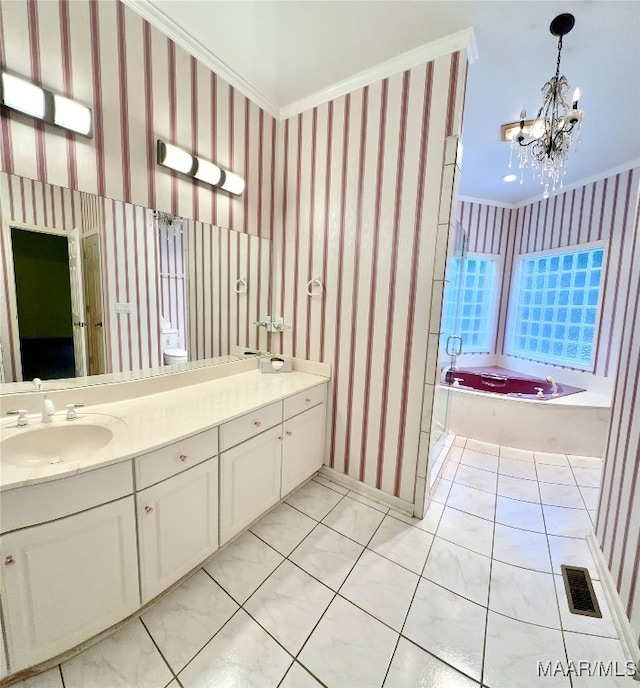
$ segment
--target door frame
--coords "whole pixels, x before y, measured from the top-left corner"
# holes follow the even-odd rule
[[[69,231],[49,228],[22,222],[4,219],[2,228],[6,257],[6,282],[8,298],[7,308],[15,333],[10,339],[11,351],[4,355],[12,355],[15,365],[15,382],[23,382],[22,361],[20,346],[19,327],[15,278],[13,247],[11,233],[12,228],[46,234],[69,238]],[[79,227],[80,237],[80,243],[83,237]],[[86,346],[86,332],[84,337]]]

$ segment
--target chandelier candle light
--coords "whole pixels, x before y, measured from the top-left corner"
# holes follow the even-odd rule
[[[574,16],[567,13],[555,17],[549,26],[551,34],[558,37],[558,49],[556,73],[542,88],[543,103],[534,120],[527,120],[524,108],[520,114],[520,121],[502,125],[502,140],[511,141],[510,168],[512,164],[513,151],[518,145],[518,160],[520,171],[520,183],[523,183],[523,169],[530,166],[544,187],[543,197],[548,198],[550,186],[552,191],[562,187],[562,179],[566,172],[566,162],[575,131],[577,132],[577,145],[580,140],[580,128],[583,112],[577,108],[581,91],[577,88],[573,93],[571,108],[566,100],[570,88],[566,77],[560,75],[561,54],[563,37],[572,30],[575,22]]]

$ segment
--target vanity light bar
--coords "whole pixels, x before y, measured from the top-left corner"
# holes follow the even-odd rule
[[[92,114],[89,108],[75,101],[42,88],[20,77],[1,71],[0,76],[0,103],[9,108],[54,125],[88,137],[92,137]]]
[[[157,144],[157,164],[182,173],[236,195],[241,195],[245,188],[245,181],[237,174],[226,170],[207,160],[193,155],[182,149],[158,139]]]

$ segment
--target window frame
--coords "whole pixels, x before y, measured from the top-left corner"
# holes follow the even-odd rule
[[[503,256],[499,254],[495,254],[480,252],[470,252],[465,253],[464,257],[460,256],[455,256],[454,258],[469,260],[486,260],[493,263],[493,284],[490,291],[490,301],[487,317],[487,346],[470,349],[466,343],[463,345],[462,355],[469,354],[492,354],[495,350],[497,339],[497,333],[501,287],[503,270]],[[443,316],[445,311],[445,304],[443,304]],[[464,285],[461,285],[461,291],[464,291]],[[464,317],[460,314],[460,321]],[[461,334],[458,332],[451,334]]]
[[[600,240],[591,242],[587,242],[520,254],[514,262],[508,299],[508,309],[506,321],[506,331],[504,351],[505,355],[538,363],[590,372],[595,372],[597,347],[600,331],[603,304],[604,287],[608,263],[608,247],[605,241]],[[578,360],[563,359],[550,355],[528,353],[518,350],[515,345],[516,331],[516,320],[519,306],[522,270],[524,261],[541,257],[562,256],[601,248],[603,252],[600,283],[598,289],[598,300],[596,305],[592,355],[590,362],[586,364]]]

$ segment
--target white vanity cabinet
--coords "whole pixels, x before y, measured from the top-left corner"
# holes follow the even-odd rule
[[[222,453],[220,457],[220,540],[222,545],[247,526],[280,500],[282,426],[280,424]]]
[[[213,457],[193,467],[136,493],[142,603],[148,602],[215,552],[218,547],[218,457]]]
[[[2,565],[2,596],[9,665],[12,673],[48,659],[75,646],[116,623],[137,610],[140,606],[135,531],[134,498],[129,496],[70,516],[2,535],[0,539],[0,554]]]
[[[143,439],[124,432],[108,461],[76,473],[52,474],[26,484],[4,483],[0,503],[0,631],[0,680],[57,657],[121,622],[204,562],[222,545],[247,527],[322,467],[324,453],[326,382],[320,379],[294,376],[273,380],[248,374],[245,390],[231,395],[216,406],[194,411],[184,431],[194,433],[182,438],[159,426],[146,427]],[[158,437],[156,448],[148,440],[156,430]],[[161,423],[145,416],[136,422]]]
[[[225,447],[230,438],[239,443],[220,454],[220,540],[222,545],[258,518],[288,493],[315,473],[322,466],[324,455],[324,441],[326,385],[323,384],[287,398],[283,401],[237,419],[221,427],[221,448]],[[278,424],[260,433],[261,427]]]
[[[281,497],[285,496],[322,467],[324,456],[325,404],[322,403],[284,422],[283,427],[282,458],[281,489]]]

